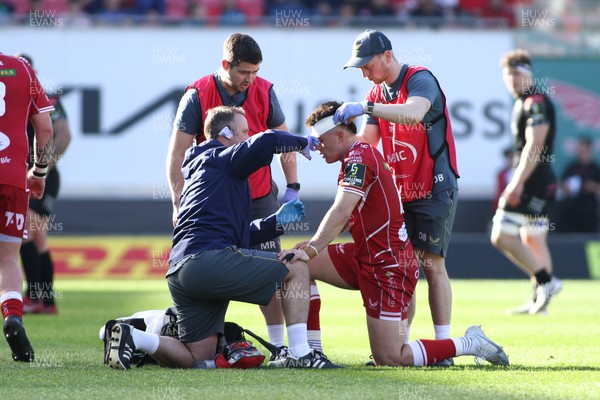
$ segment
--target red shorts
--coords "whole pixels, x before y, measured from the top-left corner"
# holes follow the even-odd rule
[[[3,235],[9,236],[19,240],[27,237],[26,220],[29,203],[29,194],[26,190],[13,186],[0,184],[0,236]]]
[[[329,255],[337,271],[344,281],[349,284],[352,288],[360,290],[367,314],[373,318],[384,320],[403,320],[407,318],[407,312],[419,275],[418,261],[414,254],[412,246],[409,241],[406,247],[398,252],[396,260],[391,256],[388,261],[375,265],[360,261],[354,254],[355,247],[354,243],[337,244],[328,246]]]

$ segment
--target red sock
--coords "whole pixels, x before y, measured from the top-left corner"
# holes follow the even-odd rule
[[[307,322],[307,330],[320,330],[320,314],[321,302],[319,294],[317,292],[316,296],[311,293],[311,297],[309,310]]]
[[[439,361],[456,356],[456,348],[452,339],[430,340],[419,339],[419,340],[410,343],[413,352],[413,356],[415,361],[414,366],[431,365]]]
[[[320,325],[320,312],[321,302],[317,286],[313,284],[310,288],[310,302],[307,323],[307,338],[310,347],[317,350],[322,351],[322,347]]]
[[[3,320],[9,315],[15,315],[22,319],[23,309],[23,302],[20,300],[12,298],[2,301],[1,307]]]

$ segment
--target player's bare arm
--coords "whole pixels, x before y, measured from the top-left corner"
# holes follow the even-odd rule
[[[45,186],[45,178],[48,168],[48,162],[47,147],[51,140],[53,135],[52,124],[49,112],[45,112],[39,114],[31,115],[30,120],[35,130],[34,146],[35,156],[35,161],[34,166],[28,175],[28,184],[31,196],[36,199],[40,199],[43,195]]]
[[[310,241],[311,245],[315,247],[318,252],[322,251],[325,247],[331,243],[339,234],[343,232],[355,206],[356,206],[362,197],[358,194],[345,191],[339,187],[334,203],[325,216],[320,225],[316,233]]]
[[[71,142],[72,137],[67,118],[56,119],[52,124],[53,130],[53,134],[51,146],[52,153],[50,159],[49,168],[53,168],[58,161],[62,156]]]
[[[186,150],[192,145],[194,136],[178,130],[177,130],[172,134],[169,146],[167,158],[167,177],[172,199],[173,209],[173,224],[175,225],[177,215],[179,206],[180,197],[182,190],[184,181],[181,169]]]
[[[293,253],[295,254],[294,258],[286,261],[294,261],[298,260],[307,262],[325,249],[327,245],[343,232],[352,213],[352,211],[361,198],[358,194],[346,192],[342,189],[338,189],[334,203],[321,222],[317,231],[310,241],[297,244],[292,250],[285,250],[279,253],[280,260],[284,260],[286,255]]]
[[[49,111],[31,116],[30,120],[35,130],[35,138],[34,142],[35,152],[35,162],[45,162],[44,158],[46,157],[46,149],[52,138],[53,133],[52,124]]]
[[[408,98],[405,104],[385,104],[375,103],[373,109],[372,115],[377,118],[381,118],[394,123],[403,124],[411,124],[421,122],[431,107],[431,102],[423,97],[413,96]]]
[[[526,127],[525,134],[526,141],[518,165],[512,178],[504,192],[504,197],[508,204],[514,206],[519,204],[525,183],[542,159],[541,155],[544,151],[544,147],[549,128],[549,124],[542,124],[538,125]]]
[[[370,144],[375,147],[378,147],[380,139],[380,131],[378,125],[370,124],[364,124],[362,130],[357,134],[357,138],[362,141]]]

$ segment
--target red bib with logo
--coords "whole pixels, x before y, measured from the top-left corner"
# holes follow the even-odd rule
[[[444,113],[434,118],[428,125],[432,126],[436,123],[446,123],[446,137],[445,144],[432,155],[429,148],[427,130],[423,123],[403,124],[398,124],[379,118],[377,119],[382,141],[382,146],[386,162],[390,165],[403,201],[408,202],[426,197],[432,190],[434,182],[434,168],[435,160],[447,146],[449,152],[451,167],[458,177],[454,141],[444,95],[440,88],[444,102]],[[409,66],[400,88],[397,98],[390,101],[385,100],[380,85],[375,85],[367,95],[367,100],[384,104],[405,104],[408,98],[407,83],[412,75],[420,71],[427,71],[425,67]]]
[[[248,87],[246,99],[242,105],[249,128],[249,136],[262,132],[267,130],[267,121],[269,113],[270,105],[269,91],[272,84],[266,80],[259,77],[256,77],[252,84]],[[209,109],[219,106],[223,104],[213,75],[208,75],[195,82],[186,89],[187,90],[193,87],[197,90],[202,111],[204,117]],[[266,166],[253,173],[249,178],[251,194],[253,200],[267,196],[271,192],[272,182],[270,166]],[[203,133],[199,133],[196,137],[197,143],[200,143],[206,139]]]

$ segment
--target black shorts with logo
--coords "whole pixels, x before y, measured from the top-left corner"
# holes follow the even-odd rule
[[[403,204],[404,212],[404,218],[406,223],[408,234],[414,247],[425,252],[436,254],[446,257],[451,235],[454,219],[456,214],[458,189],[451,189],[429,194],[427,197],[409,202]]]

